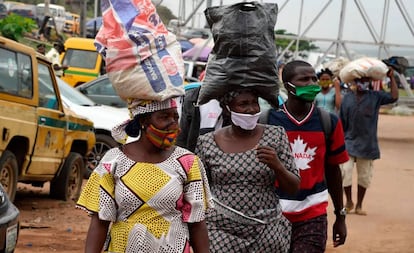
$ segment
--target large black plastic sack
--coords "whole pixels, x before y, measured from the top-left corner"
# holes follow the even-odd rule
[[[278,10],[277,4],[260,4],[257,2],[250,2],[224,6],[213,7],[205,9],[205,15],[214,39],[214,46],[208,61],[206,69],[206,74],[200,92],[198,103],[203,104],[212,99],[218,99],[229,91],[239,87],[249,87],[253,88],[257,91],[258,95],[269,101],[273,105],[278,105],[277,99],[279,88],[275,42],[274,28],[276,23]]]
[[[405,74],[405,71],[409,64],[408,60],[404,57],[396,56],[392,56],[391,58],[381,60],[386,64],[386,65],[391,67],[396,71],[401,74]]]

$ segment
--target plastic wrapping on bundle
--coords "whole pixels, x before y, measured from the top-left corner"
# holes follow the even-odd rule
[[[205,14],[213,36],[214,42],[214,46],[208,61],[206,69],[206,74],[200,92],[198,103],[203,104],[212,99],[218,99],[230,90],[241,87],[249,87],[254,89],[259,95],[274,105],[278,104],[277,95],[278,97],[279,87],[274,29],[276,22],[278,9],[277,4],[250,2],[251,3],[240,3],[232,5],[207,8]]]
[[[327,68],[332,71],[332,72],[335,77],[339,77],[339,74],[342,68],[344,67],[350,62],[349,59],[342,57],[338,57],[324,64],[323,63],[324,68]]]
[[[135,99],[163,101],[169,98],[184,95],[183,79],[184,75],[184,64],[181,53],[181,47],[175,36],[167,30],[156,12],[155,7],[150,0],[128,0],[116,1],[102,0],[101,5],[103,15],[103,24],[95,39],[96,48],[105,58],[108,76],[118,95],[124,100]]]
[[[380,60],[375,58],[368,57],[364,57],[350,62],[342,68],[339,74],[341,81],[348,83],[352,82],[355,79],[359,79],[363,77],[367,77],[376,80],[381,80],[385,78],[387,73],[389,69],[388,69],[387,65]]]

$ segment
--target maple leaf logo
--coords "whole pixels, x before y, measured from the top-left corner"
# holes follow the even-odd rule
[[[308,147],[307,146],[300,137],[299,135],[294,141],[294,142],[290,144],[292,149],[295,160],[296,165],[298,169],[305,170],[309,169],[310,168],[309,164],[313,159],[314,161],[314,156],[316,153],[316,147],[312,148]]]

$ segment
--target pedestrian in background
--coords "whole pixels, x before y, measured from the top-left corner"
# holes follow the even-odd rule
[[[46,56],[52,64],[54,70],[56,75],[61,78],[64,74],[64,70],[68,69],[68,66],[60,64],[60,56],[65,50],[64,46],[62,42],[56,42],[52,45],[54,46],[46,53]]]
[[[46,48],[45,44],[41,43],[36,46],[37,49],[37,52],[43,55],[45,55],[46,51]]]
[[[315,98],[315,102],[316,106],[320,107],[329,112],[337,114],[339,112],[341,101],[341,93],[340,82],[338,78],[334,78],[333,72],[326,67],[316,74],[318,78],[318,83],[321,87],[321,91],[317,95]]]
[[[356,165],[358,178],[357,195],[357,200],[355,208],[355,213],[359,215],[367,215],[367,213],[363,208],[363,202],[367,188],[370,186],[373,174],[373,161],[380,158],[380,152],[378,142],[377,134],[379,111],[382,105],[393,103],[397,101],[398,97],[398,89],[394,75],[393,69],[389,68],[387,75],[391,82],[391,86],[390,93],[383,91],[377,91],[371,90],[373,79],[368,77],[365,77],[353,80],[351,88],[352,92],[348,92],[343,98],[340,111],[340,118],[343,124],[346,147],[351,159],[346,163],[342,165],[343,185],[346,198],[346,205],[347,213],[354,209],[354,203],[352,199],[352,175],[354,166]]]

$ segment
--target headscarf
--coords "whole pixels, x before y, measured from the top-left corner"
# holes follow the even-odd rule
[[[255,94],[257,94],[253,89],[249,88],[241,88],[234,90],[230,91],[225,94],[219,99],[220,105],[223,108],[225,108],[225,106],[230,104],[230,103],[234,98],[243,93],[248,92]]]
[[[144,100],[138,99],[134,99],[128,100],[128,108],[130,115],[130,119],[127,120],[117,125],[111,130],[111,134],[114,139],[118,142],[123,144],[127,141],[128,136],[125,131],[126,126],[138,115],[140,115],[153,112],[171,108],[177,108],[177,103],[176,98],[172,98],[162,101]]]

